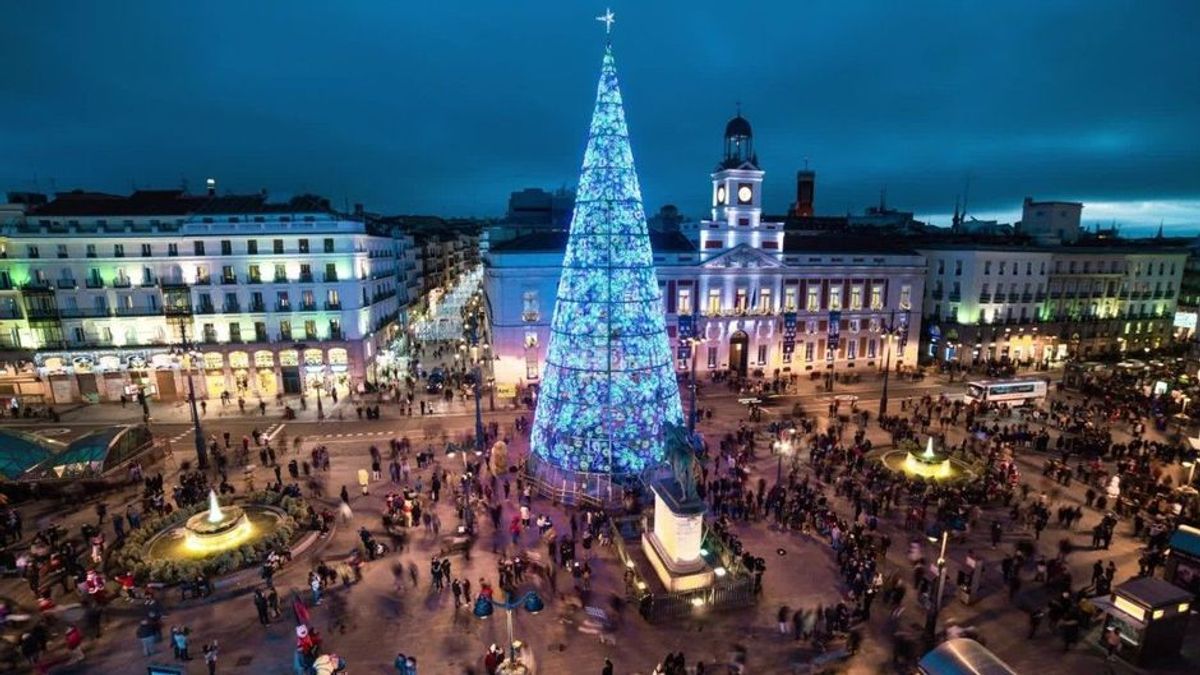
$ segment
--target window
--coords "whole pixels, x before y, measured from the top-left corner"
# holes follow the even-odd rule
[[[854,360],[857,356],[857,351],[858,341],[854,339],[849,339],[846,344],[846,358],[849,360]]]
[[[86,257],[93,258],[97,257],[96,248],[96,244],[86,244]]]
[[[748,289],[744,288],[738,288],[735,292],[735,301],[734,306],[737,311],[744,311],[747,309],[748,299]]]
[[[709,289],[708,294],[708,312],[711,314],[716,314],[720,312],[721,294],[719,289]]]
[[[797,288],[794,286],[786,286],[784,293],[784,307],[785,311],[791,312],[796,310],[797,296]]]
[[[768,346],[765,344],[758,345],[757,362],[760,365],[766,365],[767,361]]]
[[[820,287],[810,284],[807,289],[806,310],[810,312],[814,312],[820,309]]]
[[[260,266],[256,264],[249,266],[249,270],[248,276],[250,283],[257,283],[261,282],[261,275]]]
[[[121,258],[125,256],[124,244],[114,244],[114,257]]]
[[[329,339],[334,339],[339,340],[345,338],[342,334],[341,324],[339,319],[331,319],[328,324],[329,330]]]
[[[341,306],[339,293],[336,289],[328,289],[327,292],[326,305],[328,309],[340,309]]]
[[[240,323],[234,322],[228,325],[230,341],[236,343],[242,341],[241,332],[241,327]]]
[[[222,266],[222,283],[236,283],[236,275],[232,266]]]
[[[152,286],[155,282],[155,277],[152,268],[144,266],[142,269],[142,286]]]
[[[883,285],[879,284],[872,284],[871,289],[870,308],[873,310],[878,310],[882,309],[884,305],[883,294]]]
[[[523,306],[522,315],[523,320],[529,322],[537,321],[540,317],[538,295],[536,290],[528,290],[523,292],[522,297]]]
[[[204,265],[197,265],[196,270],[196,283],[207,284],[210,280],[208,268]]]
[[[304,321],[305,338],[309,340],[316,340],[318,337],[316,326],[316,321],[310,319]]]
[[[205,251],[204,241],[193,241],[194,255],[204,255]]]
[[[1006,264],[1004,261],[1000,261],[999,264],[998,271],[998,275],[1002,275],[1001,276],[1005,274]]]
[[[178,243],[168,243],[168,256],[173,257],[178,256]]]
[[[771,289],[760,289],[758,297],[757,308],[764,313],[771,313],[773,310],[771,293]]]
[[[323,249],[325,253],[334,253],[334,238],[325,238],[323,241]]]
[[[805,345],[805,361],[810,362],[814,361],[815,350],[815,346],[813,342],[806,342]]]
[[[872,359],[876,358],[877,341],[875,339],[871,339],[867,341],[867,358]]]
[[[68,258],[67,244],[59,244],[56,246],[57,252],[57,258]]]
[[[861,325],[861,320],[857,318],[849,320],[849,328],[850,332],[856,333],[860,331]]]
[[[142,257],[152,257],[152,249],[151,244],[143,243],[141,246],[141,253]]]
[[[829,287],[829,310],[838,310],[842,309],[842,288],[840,284]]]
[[[306,290],[302,292],[302,308],[310,309],[315,306],[315,301],[313,293],[311,290]]]
[[[277,291],[277,299],[276,306],[279,311],[286,311],[290,309],[290,298],[287,291]]]
[[[265,342],[268,340],[266,324],[267,323],[259,321],[260,322],[254,322],[254,326],[255,342]]]
[[[945,262],[942,258],[937,261],[937,274],[942,276],[945,272]]]
[[[961,297],[961,282],[957,281],[953,281],[951,294],[956,297]]]
[[[903,310],[911,310],[911,298],[912,290],[911,285],[903,285],[901,288],[899,306]]]
[[[325,267],[325,275],[324,280],[327,282],[334,282],[338,281],[337,267],[335,263],[327,263]]]
[[[986,275],[990,275],[991,273],[991,265],[992,265],[991,261],[985,261],[984,268],[984,274]]]
[[[818,330],[818,321],[814,319],[809,319],[811,320],[806,321],[805,329],[807,334],[816,334]]]
[[[247,253],[252,255],[258,253],[258,241],[254,239],[246,241],[246,249]]]
[[[287,282],[286,266],[285,264],[274,264],[274,282]]]
[[[1032,262],[1030,261],[1026,263],[1026,275],[1032,275]]]
[[[250,311],[260,312],[264,310],[264,302],[263,293],[260,291],[251,292],[251,301]]]
[[[302,238],[298,240],[298,249],[300,253],[305,254],[309,253],[309,242],[307,238]]]
[[[312,277],[311,266],[305,262],[300,265],[300,282],[311,282],[313,281]]]
[[[281,320],[279,324],[280,335],[280,339],[284,341],[290,341],[292,338],[292,328],[290,320]]]
[[[284,253],[284,243],[282,239],[273,239],[273,254],[280,254]]]
[[[683,315],[689,315],[693,313],[692,304],[692,296],[690,288],[681,288],[678,290],[677,305],[678,314]]]
[[[954,274],[957,276],[962,276],[963,264],[961,260],[955,260],[955,269]]]
[[[861,310],[863,307],[863,297],[864,289],[862,285],[852,285],[850,292],[850,305],[849,309],[854,310]]]
[[[221,255],[232,255],[232,244],[231,240],[221,240],[220,245],[221,251]]]

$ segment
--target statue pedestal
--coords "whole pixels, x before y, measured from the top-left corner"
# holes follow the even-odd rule
[[[670,591],[689,591],[710,586],[714,580],[714,573],[701,556],[703,521],[706,506],[701,500],[681,501],[675,485],[661,481],[651,485],[655,498],[654,530],[643,533],[642,542],[643,552],[651,563],[663,584]]]

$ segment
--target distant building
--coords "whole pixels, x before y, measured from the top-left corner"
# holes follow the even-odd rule
[[[670,232],[680,232],[685,219],[676,206],[671,204],[668,204],[661,207],[659,211],[652,216],[648,217],[647,224],[650,231],[663,233]]]
[[[1021,221],[1016,229],[1021,233],[1043,243],[1072,243],[1080,238],[1082,203],[1062,201],[1035,201],[1030,197],[1026,197],[1023,203]]]

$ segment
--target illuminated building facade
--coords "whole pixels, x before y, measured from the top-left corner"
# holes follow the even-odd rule
[[[783,223],[762,217],[761,188],[764,173],[758,166],[750,123],[739,115],[726,126],[724,157],[709,178],[712,217],[686,229],[691,237],[675,232],[657,233],[650,237],[663,314],[679,372],[690,370],[693,353],[699,374],[730,370],[740,375],[769,377],[829,371],[871,373],[883,367],[886,349],[895,368],[911,367],[917,363],[919,329],[926,271],[924,257],[903,245],[886,239],[786,229]],[[495,367],[497,382],[511,386],[535,386],[544,374],[551,315],[555,309],[565,241],[563,235],[539,234],[493,244],[485,254],[485,294],[497,359]],[[690,338],[699,339],[694,352],[689,348]]]
[[[922,359],[968,363],[997,360],[1051,364],[1070,358],[1086,358],[1107,353],[1136,353],[1161,347],[1171,338],[1174,313],[1189,250],[1153,240],[1019,246],[992,246],[968,243],[923,244],[919,248],[927,260],[927,272]]]
[[[136,192],[126,197],[74,191],[31,209],[5,227],[4,257],[0,261],[0,347],[8,364],[5,396],[52,403],[112,400],[142,392],[165,399],[183,397],[185,373],[192,373],[199,397],[242,396],[251,404],[315,387],[349,389],[372,378],[377,356],[395,329],[407,301],[404,239],[369,234],[361,221],[333,212],[324,200],[306,195],[275,204],[264,195],[191,195],[178,190]],[[199,360],[178,354],[185,340]]]

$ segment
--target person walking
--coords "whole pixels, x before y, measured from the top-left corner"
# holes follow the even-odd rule
[[[267,625],[270,621],[268,613],[268,603],[266,598],[261,589],[255,589],[254,593],[253,600],[258,616],[259,621],[261,625]]]
[[[213,641],[204,645],[203,650],[204,660],[208,670],[208,675],[215,675],[217,662],[218,648],[218,642],[214,639]]]
[[[148,619],[144,619],[139,624],[136,630],[136,635],[142,646],[143,656],[150,656],[154,651],[154,647],[157,637],[153,626]]]

